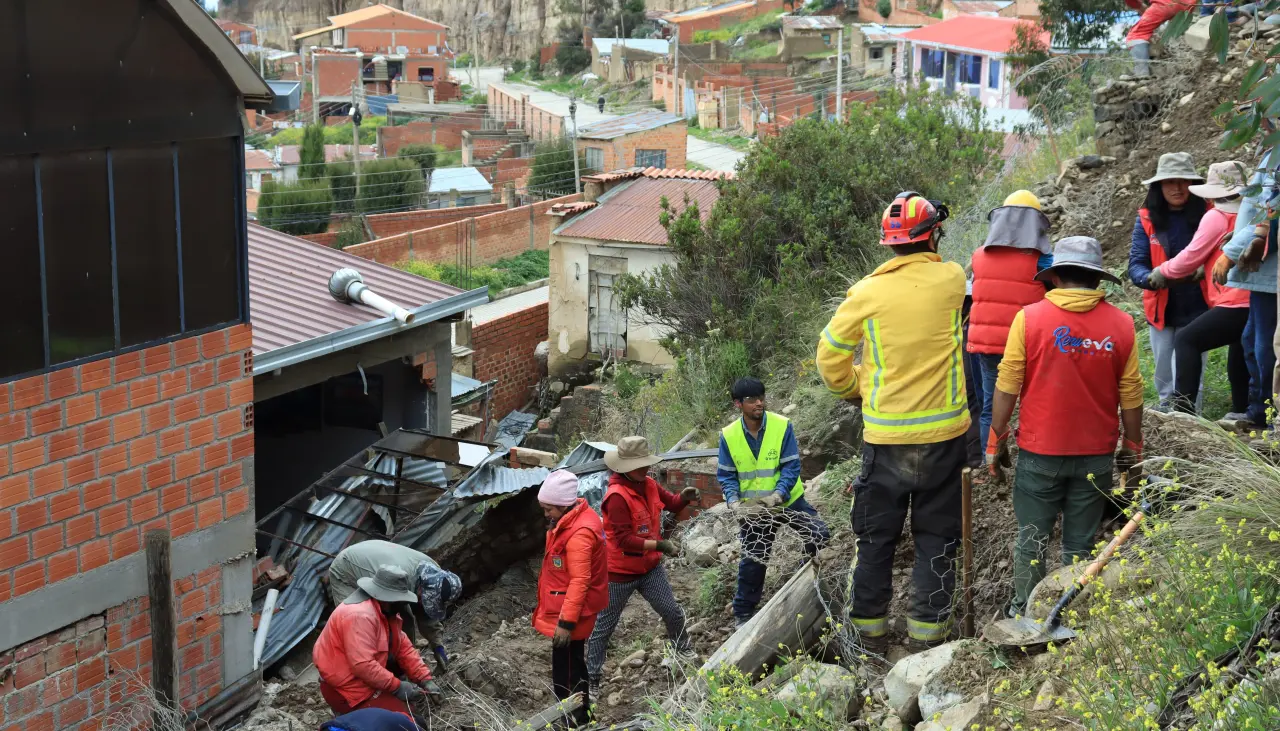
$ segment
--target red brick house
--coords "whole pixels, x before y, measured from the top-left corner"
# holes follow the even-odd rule
[[[15,59],[0,70],[0,86],[24,112],[0,121],[0,219],[17,305],[0,324],[0,533],[0,729],[95,729],[126,700],[130,676],[150,681],[153,643],[149,623],[143,535],[156,528],[169,531],[176,615],[175,674],[156,680],[173,683],[181,705],[214,722],[227,699],[251,696],[260,684],[252,662],[253,479],[252,364],[248,301],[243,140],[243,109],[270,105],[273,94],[219,26],[191,0],[164,0],[143,4],[121,0],[17,0],[0,8],[0,39]]]
[[[595,173],[632,167],[681,168],[685,165],[688,133],[685,120],[676,115],[656,110],[644,110],[580,128],[577,133],[577,147],[584,156],[587,168]]]
[[[216,22],[219,28],[237,45],[258,45],[258,40],[257,28],[252,25],[235,21],[218,19]]]

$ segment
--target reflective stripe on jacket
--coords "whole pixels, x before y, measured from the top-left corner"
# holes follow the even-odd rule
[[[944,441],[966,433],[969,423],[962,358],[961,312],[965,297],[965,276],[961,267],[930,252],[895,257],[853,285],[819,340],[816,365],[828,389],[843,399],[858,394],[863,402],[864,440],[877,444],[926,444]],[[861,362],[853,364],[854,350],[862,343]]]
[[[605,499],[613,495],[620,495],[627,504],[631,517],[634,535],[643,540],[661,540],[661,518],[663,504],[659,495],[657,483],[651,478],[646,478],[644,485],[644,497],[639,495],[623,483],[624,477],[615,474],[611,478],[606,492]],[[655,549],[641,552],[625,550],[607,530],[606,532],[607,560],[608,571],[613,574],[642,575],[647,573],[660,563],[663,554]]]
[[[357,603],[341,603],[332,613],[313,649],[313,660],[322,679],[340,693],[350,706],[357,706],[377,694],[395,692],[400,682],[387,668],[389,655],[394,654],[401,671],[415,684],[430,680],[432,676],[419,654],[402,630],[402,619],[398,616],[384,616],[376,600],[368,599]]]
[[[721,430],[736,469],[740,487],[740,496],[744,499],[764,497],[775,490],[781,476],[781,450],[788,423],[786,417],[770,412],[765,417],[764,432],[760,441],[759,456],[753,454],[748,442],[743,419],[738,419]],[[785,506],[789,506],[801,497],[804,491],[802,483],[798,480],[789,492]]]
[[[984,246],[976,251],[972,257],[973,281],[973,304],[970,312],[967,349],[970,353],[1003,354],[1013,317],[1024,307],[1044,299],[1045,289],[1043,284],[1035,280],[1039,251],[1032,249],[1020,249],[1002,246]]]
[[[577,504],[547,533],[545,550],[538,586],[538,602],[532,621],[534,628],[543,635],[552,636],[560,620],[575,623],[571,639],[587,639],[594,625],[594,617],[608,605],[608,571],[603,523],[598,514],[590,508],[585,499],[579,498]],[[584,555],[569,544],[577,535],[591,538],[591,550]]]

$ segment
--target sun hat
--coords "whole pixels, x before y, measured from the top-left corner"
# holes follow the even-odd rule
[[[1120,280],[1104,268],[1101,245],[1096,239],[1084,236],[1074,236],[1061,239],[1056,243],[1053,254],[1053,264],[1037,273],[1035,279],[1041,281],[1046,281],[1048,273],[1061,267],[1071,267],[1091,270],[1100,274],[1105,279],[1120,285]]]
[[[1210,165],[1207,176],[1207,183],[1189,186],[1189,191],[1193,194],[1206,199],[1220,199],[1240,194],[1244,187],[1243,165],[1237,161],[1227,161]]]
[[[1185,152],[1174,152],[1161,155],[1158,162],[1156,174],[1151,178],[1143,181],[1143,186],[1166,180],[1185,180],[1191,182],[1203,183],[1205,178],[1197,173],[1192,156]]]
[[[357,580],[358,587],[372,598],[380,602],[397,603],[403,602],[414,603],[418,602],[418,596],[410,588],[410,582],[408,574],[401,568],[389,565],[380,565],[376,571],[374,577],[362,577]]]
[[[566,470],[556,470],[548,475],[544,480],[537,496],[539,502],[549,505],[565,507],[574,505],[578,498],[579,481],[577,476]]]
[[[617,473],[625,473],[654,465],[662,461],[661,457],[651,453],[647,440],[640,436],[629,436],[620,440],[617,449],[606,451],[604,458],[605,463],[608,468]]]

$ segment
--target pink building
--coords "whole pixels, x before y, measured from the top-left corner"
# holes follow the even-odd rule
[[[1026,110],[1027,102],[1013,90],[1013,76],[1005,57],[1016,39],[1016,27],[1025,21],[1012,18],[964,15],[900,34],[898,45],[898,57],[907,59],[907,63],[899,65],[897,73],[901,82],[923,78],[931,87],[978,98],[983,106],[990,109]],[[1047,47],[1049,33],[1039,33]]]

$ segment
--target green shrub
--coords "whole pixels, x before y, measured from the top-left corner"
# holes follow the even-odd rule
[[[442,148],[431,144],[411,144],[400,147],[397,153],[397,157],[415,160],[424,175],[428,173],[437,166],[437,158]]]
[[[354,212],[355,208],[356,182],[354,171],[354,164],[350,162],[329,163],[326,167],[326,173],[333,199],[335,212],[344,213]]]
[[[511,67],[512,73],[517,74],[521,73],[527,68],[527,62],[521,59],[516,59],[511,62]]]
[[[625,399],[630,399],[635,397],[646,383],[644,378],[638,374],[624,363],[617,366],[613,373],[613,384],[618,397]]]
[[[282,232],[296,235],[322,233],[328,229],[333,208],[333,199],[328,182],[322,179],[312,179],[289,183],[270,181],[264,183],[258,207],[258,220],[263,225]]]
[[[573,156],[573,144],[566,137],[538,144],[534,153],[534,161],[531,167],[527,185],[529,190],[548,196],[557,196],[573,193],[575,189],[575,174]],[[585,153],[579,156],[580,169],[586,170]]]
[[[343,224],[338,233],[335,244],[336,248],[342,249],[359,244],[364,243],[368,241],[362,217],[358,216],[352,216]]]
[[[835,731],[848,728],[845,717],[848,701],[846,697],[819,698],[819,689],[798,680],[795,700],[781,701],[772,694],[754,689],[755,680],[731,665],[726,668],[699,674],[705,685],[701,703],[687,704],[673,711],[665,711],[659,699],[650,699],[652,712],[645,717],[651,728],[661,731],[689,731],[693,729],[758,729],[806,731]]]
[[[389,158],[362,162],[360,174],[360,186],[355,203],[357,212],[370,213],[412,209],[419,206],[422,202],[425,186],[419,165],[413,160]]]
[[[892,0],[879,0],[876,7],[877,11],[883,19],[888,19],[892,13],[893,8],[892,4]]]
[[[464,68],[472,66],[475,59],[474,55],[469,51],[458,56],[455,61],[455,68]]]
[[[282,145],[301,145],[305,135],[305,128],[288,128],[277,132],[268,139],[264,146],[270,148]],[[376,128],[388,125],[386,116],[376,115],[368,115],[363,118],[360,127],[360,144],[374,144],[376,140]],[[352,131],[349,123],[324,127],[324,144],[352,145]]]
[[[417,260],[403,262],[395,265],[403,270],[429,279],[465,289],[472,289],[483,286],[488,288],[492,298],[504,290],[546,278],[549,273],[549,254],[544,251],[531,250],[514,257],[499,260],[490,266],[479,266],[466,270],[449,263],[440,263]]]
[[[326,126],[321,123],[306,126],[299,154],[299,178],[323,178],[325,174],[326,163],[325,140]]]
[[[732,565],[724,563],[720,563],[705,570],[700,574],[697,594],[694,603],[694,613],[699,616],[719,616],[728,602],[732,599],[735,585],[734,569]]]
[[[589,67],[591,63],[591,52],[581,45],[565,45],[558,47],[555,57],[555,64],[562,75],[568,76],[573,75]]]

